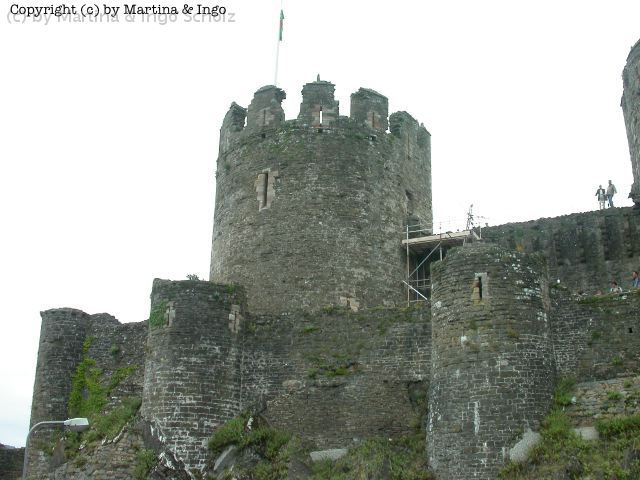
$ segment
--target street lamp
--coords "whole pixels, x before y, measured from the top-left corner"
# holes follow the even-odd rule
[[[23,466],[22,477],[23,480],[26,478],[26,473],[28,458],[29,441],[31,434],[41,427],[46,426],[62,426],[67,428],[72,431],[79,432],[87,430],[89,427],[89,420],[86,418],[74,418],[61,421],[43,421],[36,424],[32,427],[28,433],[25,446]]]

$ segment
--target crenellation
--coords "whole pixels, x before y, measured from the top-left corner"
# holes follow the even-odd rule
[[[339,118],[339,102],[334,98],[335,86],[332,82],[320,80],[318,75],[318,80],[314,82],[305,84],[302,90],[302,100],[298,117],[298,121],[303,125],[316,127],[332,125]]]
[[[220,157],[230,147],[231,143],[245,127],[245,123],[247,115],[247,109],[233,102],[225,116],[220,130],[219,151]]]
[[[286,97],[286,93],[281,89],[273,85],[269,85],[260,88],[256,91],[247,111],[247,128],[251,130],[279,127],[285,120],[285,115],[281,104]]]
[[[373,90],[364,88],[360,88],[359,90],[351,95],[350,118],[359,124],[365,125],[372,129],[382,132],[386,132],[388,128],[388,98]]]

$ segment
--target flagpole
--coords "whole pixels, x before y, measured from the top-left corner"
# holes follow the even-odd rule
[[[277,46],[276,53],[275,72],[274,81],[274,85],[277,86],[278,78],[279,56],[280,44],[282,40],[283,20],[284,19],[283,14],[283,0],[281,0],[280,22],[279,27]]]

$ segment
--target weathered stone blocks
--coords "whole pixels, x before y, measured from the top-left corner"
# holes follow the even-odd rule
[[[450,480],[495,479],[499,466],[508,460],[508,453],[526,428],[536,429],[539,422],[550,406],[555,372],[548,316],[549,298],[545,266],[541,257],[518,254],[493,245],[478,243],[452,250],[443,261],[432,265],[432,363],[429,395],[428,442],[429,461],[439,478]]]

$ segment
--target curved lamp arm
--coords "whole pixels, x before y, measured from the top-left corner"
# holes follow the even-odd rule
[[[26,439],[22,475],[22,480],[26,479],[26,473],[28,458],[29,441],[32,433],[44,426],[53,426],[60,425],[69,428],[69,430],[78,432],[83,431],[89,428],[89,422],[87,418],[75,418],[62,421],[44,421],[36,423],[29,431]]]

